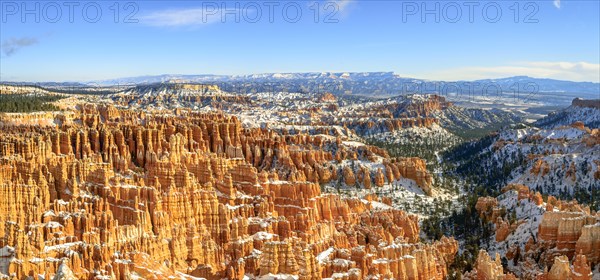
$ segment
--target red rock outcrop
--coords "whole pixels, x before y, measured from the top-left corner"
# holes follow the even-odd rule
[[[559,211],[555,212],[545,212],[539,226],[538,237],[544,243],[546,248],[556,248],[556,250],[549,250],[545,260],[551,261],[557,254],[563,254],[570,258],[574,256],[576,252],[584,254],[591,262],[596,263],[598,260],[598,254],[596,248],[599,248],[598,239],[600,231],[600,226],[597,226],[598,217],[592,216],[583,212],[576,212]]]
[[[488,197],[479,197],[475,206],[475,208],[478,212],[480,217],[488,221],[493,221],[493,222],[497,221],[497,218],[500,217],[505,210],[499,207],[498,206],[498,202],[496,198]]]
[[[550,280],[565,280],[572,279],[570,266],[568,258],[564,256],[561,256],[554,259],[554,263],[551,268],[547,275],[547,279]]]
[[[280,134],[268,129],[244,129],[235,117],[217,113],[208,114],[176,109],[169,114],[119,110],[112,106],[81,105],[73,120],[48,127],[33,125],[13,126],[0,134],[0,245],[3,260],[9,260],[3,273],[20,277],[43,275],[49,280],[59,272],[81,279],[102,278],[125,279],[134,272],[144,278],[186,277],[191,276],[212,279],[240,279],[270,274],[290,274],[302,279],[315,279],[340,275],[345,279],[363,279],[371,276],[400,278],[445,279],[447,267],[458,250],[458,243],[453,239],[444,238],[430,244],[420,243],[417,217],[395,209],[373,209],[372,204],[359,199],[321,193],[319,183],[338,179],[339,173],[346,181],[351,171],[356,184],[356,171],[338,170],[327,163],[334,160],[334,154],[323,147],[325,141],[331,141],[318,136]],[[363,170],[361,179],[380,185],[388,172],[395,178],[408,177],[427,187],[430,178],[421,159],[390,159],[385,157],[385,169]],[[371,147],[340,150],[341,158],[366,158],[385,153]],[[333,248],[328,261],[319,256],[329,248]]]
[[[507,236],[512,232],[510,224],[506,221],[504,220],[500,217],[498,217],[496,224],[496,242],[500,242],[506,240]]]
[[[587,260],[592,263],[596,264],[600,263],[600,223],[589,225],[585,225],[581,230],[581,234],[577,240],[575,247],[575,252],[582,255],[586,256]]]
[[[537,176],[539,175],[544,176],[550,172],[550,166],[547,162],[542,159],[538,159],[533,165],[530,171],[533,174]]]
[[[579,98],[575,98],[572,102],[572,106],[583,107],[600,109],[600,99],[596,99],[586,100]]]
[[[600,216],[585,205],[581,205],[575,201],[562,201],[552,196],[548,196],[545,207],[542,206],[544,202],[539,192],[533,192],[523,185],[509,185],[502,190],[510,193],[502,198],[501,204],[506,205],[517,202],[514,206],[523,209],[534,208],[528,211],[536,214],[511,223],[506,214],[506,210],[498,207],[497,199],[489,197],[482,197],[477,200],[476,208],[482,218],[489,222],[495,222],[496,234],[496,242],[506,242],[505,257],[512,263],[511,270],[523,279],[536,279],[540,280],[555,279],[590,279],[591,268],[598,263],[598,242],[600,238]],[[537,236],[531,233],[525,244],[520,235],[539,220]],[[514,230],[520,234],[513,238],[508,237]],[[550,272],[541,270],[545,267],[552,268]],[[537,213],[543,214],[540,221]],[[473,279],[473,273],[466,274]]]
[[[319,97],[319,101],[322,102],[336,102],[337,100],[337,98],[331,93],[325,93]]]
[[[570,265],[569,260],[565,255],[554,257],[554,261],[549,271],[539,275],[537,277],[538,280],[591,280],[593,275],[593,274],[585,256],[583,255],[577,255],[574,260],[572,266]]]
[[[391,164],[392,166],[396,166],[401,177],[403,177],[414,180],[417,184],[427,195],[431,195],[432,191],[431,187],[433,179],[433,176],[427,171],[425,161],[420,158],[413,157],[411,158],[399,158],[392,161]],[[395,179],[399,179],[398,177]]]
[[[513,275],[509,273],[505,274],[502,265],[500,261],[500,257],[497,253],[494,261],[491,258],[485,250],[480,250],[476,262],[474,270],[466,275],[466,279],[489,280],[487,279],[504,280],[516,280],[517,278]]]
[[[592,272],[585,255],[577,255],[574,260],[573,263],[573,279],[576,280],[591,280],[592,276]]]

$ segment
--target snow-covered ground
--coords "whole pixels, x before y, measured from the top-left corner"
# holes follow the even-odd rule
[[[392,207],[403,210],[409,213],[417,215],[421,219],[429,217],[433,212],[436,207],[440,207],[449,211],[454,208],[460,207],[457,201],[460,194],[453,193],[444,189],[433,188],[433,196],[426,195],[420,187],[418,187],[415,181],[407,178],[403,178],[378,188],[374,186],[370,189],[343,188],[339,190],[330,185],[325,188],[326,192],[338,193],[345,197],[363,197],[370,194],[376,194],[381,197],[389,197],[392,201]],[[371,202],[375,208],[384,208],[390,206],[377,202]]]
[[[507,182],[527,185],[530,189],[537,190],[544,194],[555,195],[565,192],[572,195],[578,190],[589,192],[591,188],[600,188],[600,183],[595,177],[600,159],[600,145],[589,146],[589,142],[592,136],[589,129],[581,129],[569,126],[564,126],[551,129],[542,129],[534,127],[530,127],[515,129],[507,129],[500,132],[490,146],[481,150],[480,154],[490,154],[482,164],[491,168],[501,168],[506,164],[517,164]]]
[[[546,204],[544,203],[538,206],[534,202],[527,199],[518,200],[518,191],[511,190],[503,194],[498,197],[499,207],[507,209],[507,213],[515,212],[517,221],[522,221],[513,232],[510,233],[504,241],[497,242],[495,233],[487,241],[483,243],[484,248],[493,256],[497,253],[502,257],[505,257],[510,248],[517,246],[519,247],[520,252],[525,252],[525,245],[530,238],[537,240],[538,229],[545,211]],[[514,264],[513,261],[507,261],[508,269],[520,278],[529,271],[524,271],[525,267],[522,263]]]
[[[571,106],[565,109],[551,114],[543,118],[538,120],[535,124],[541,127],[546,128],[555,128],[566,125],[569,125],[577,121],[583,122],[587,126],[593,128],[600,128],[600,109],[596,108],[587,108],[575,106]]]
[[[518,200],[518,192],[513,190],[505,193],[497,197],[499,203],[498,207],[507,209],[507,212],[515,211],[517,220],[523,220],[526,222],[519,224],[515,231],[509,234],[505,241],[497,242],[495,240],[495,233],[486,244],[492,245],[487,248],[490,255],[494,255],[498,252],[501,256],[505,256],[507,251],[510,246],[515,245],[519,246],[523,252],[526,244],[530,237],[534,237],[537,238],[538,228],[545,210],[546,203],[543,203],[539,206],[527,199]]]

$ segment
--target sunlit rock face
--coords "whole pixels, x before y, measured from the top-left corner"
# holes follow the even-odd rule
[[[543,199],[539,192],[531,190],[526,186],[518,184],[509,184],[501,190],[505,193],[495,198],[489,197],[480,197],[475,206],[481,218],[488,223],[492,223],[496,233],[489,241],[491,245],[487,247],[488,251],[497,253],[508,262],[508,266],[504,263],[504,273],[510,272],[522,279],[591,279],[598,264],[598,242],[600,238],[600,214],[592,210],[585,204],[581,204],[574,200],[561,200],[551,196]],[[487,275],[499,275],[493,271],[502,271],[491,265],[486,266]],[[463,275],[473,278],[482,271],[477,268]],[[485,257],[480,254],[477,263],[489,263]],[[523,211],[510,219],[510,213],[516,210]],[[503,277],[486,278],[481,279],[505,279]]]
[[[473,270],[465,274],[465,279],[478,280],[487,280],[491,279],[500,280],[513,280],[517,279],[514,275],[504,272],[500,259],[500,255],[496,254],[495,260],[490,257],[486,251],[480,250]]]
[[[287,275],[305,279],[317,279],[334,276],[338,279],[364,279],[370,277],[402,279],[446,279],[448,266],[458,251],[458,243],[453,239],[444,238],[429,244],[420,243],[417,217],[389,207],[380,207],[387,200],[372,196],[367,199],[345,198],[331,194],[322,194],[318,183],[338,180],[377,188],[392,179],[413,178],[425,191],[432,181],[423,160],[416,158],[396,159],[371,146],[354,147],[340,144],[341,140],[300,134],[286,135],[263,128],[245,129],[235,117],[216,113],[194,113],[182,110],[148,113],[97,105],[81,105],[78,111],[54,116],[53,126],[26,125],[6,127],[0,134],[0,275],[19,278],[41,275],[48,279],[130,278],[202,277],[209,279],[239,279],[273,275]],[[336,165],[336,161],[354,157],[368,158],[377,156],[383,160],[380,169],[346,169]],[[597,248],[582,241],[581,247]]]
[[[558,255],[564,255],[571,259],[577,254],[583,254],[592,264],[598,264],[598,250],[600,247],[600,224],[596,223],[600,220],[600,217],[591,215],[585,212],[574,212],[558,211],[556,212],[546,212],[539,227],[538,236],[542,246],[548,249],[553,249],[547,251],[546,258],[548,262]]]
[[[573,262],[572,266],[570,265],[569,260],[566,256],[560,256],[555,258],[550,270],[538,276],[538,279],[551,280],[560,280],[564,279],[581,280],[591,280],[593,275],[589,265],[588,265],[586,257],[583,255],[577,255]]]

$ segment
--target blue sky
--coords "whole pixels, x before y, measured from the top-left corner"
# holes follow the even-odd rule
[[[85,81],[144,75],[173,74],[242,74],[284,72],[311,72],[338,71],[342,72],[389,71],[408,77],[448,80],[490,78],[523,75],[580,81],[600,81],[600,1],[555,0],[534,2],[518,1],[353,1],[336,1],[290,1],[286,2],[250,1],[149,1],[117,2],[113,1],[81,2],[75,6],[61,2],[41,2],[1,1],[0,37],[1,47],[0,79],[15,81]]]

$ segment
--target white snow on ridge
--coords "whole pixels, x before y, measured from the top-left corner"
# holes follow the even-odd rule
[[[319,263],[324,264],[328,259],[332,252],[333,254],[334,249],[335,248],[331,247],[326,250],[318,254],[316,258]]]

